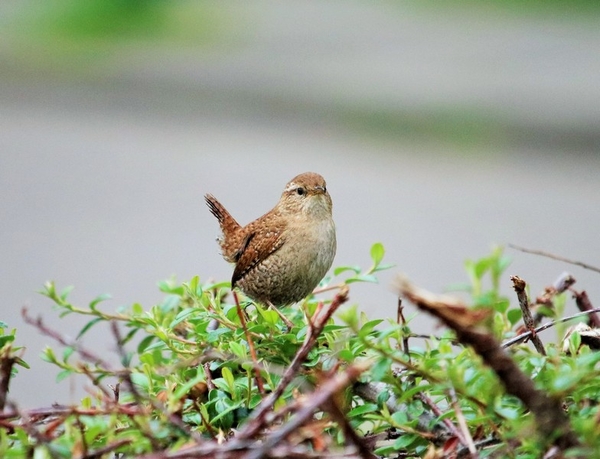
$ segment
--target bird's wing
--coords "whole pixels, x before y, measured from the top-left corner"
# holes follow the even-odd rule
[[[232,277],[232,288],[235,287],[237,281],[244,277],[244,275],[265,260],[282,246],[285,240],[280,230],[274,230],[266,233],[264,231],[260,234],[255,231],[249,231],[242,245],[235,255],[236,259],[236,265]]]

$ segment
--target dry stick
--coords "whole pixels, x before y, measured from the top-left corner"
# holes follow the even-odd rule
[[[377,459],[363,438],[359,436],[350,424],[349,420],[340,408],[338,403],[336,402],[335,393],[334,396],[330,397],[329,401],[325,402],[323,407],[340,426],[344,434],[346,441],[351,442],[355,446],[359,456],[364,459]]]
[[[236,292],[234,290],[233,295],[236,306],[237,313],[247,340],[255,372],[255,378],[258,390],[262,397],[266,396],[265,395],[264,384],[261,376],[257,358],[253,341],[248,329],[244,314],[240,305],[238,297]]]
[[[4,350],[3,354],[0,358],[0,411],[3,411],[5,406],[10,382],[12,369],[17,359],[12,355],[12,348],[9,344]]]
[[[447,428],[449,432],[456,436],[463,445],[467,446],[467,440],[463,437],[462,432],[458,429],[456,427],[452,421],[446,417],[443,417],[444,414],[433,400],[423,392],[416,393],[416,398],[420,399],[438,418],[442,419],[442,421]]]
[[[302,364],[315,344],[320,334],[330,318],[340,305],[347,301],[348,297],[348,287],[344,287],[338,292],[327,309],[322,311],[317,318],[313,318],[313,323],[309,326],[304,342],[291,363],[284,373],[276,389],[266,398],[261,403],[254,411],[250,417],[246,427],[235,437],[239,441],[245,440],[251,438],[259,432],[262,428],[267,414],[272,408],[277,399],[282,395],[285,389],[296,376]]]
[[[536,297],[535,302],[533,306],[544,305],[554,309],[553,298],[564,292],[572,286],[577,281],[572,275],[567,272],[563,272],[553,283],[552,286],[546,287],[542,293]],[[533,317],[536,327],[541,322],[544,317],[544,315],[536,311]],[[522,328],[517,331],[521,332]]]
[[[57,406],[20,411],[14,409],[0,414],[0,420],[15,419],[21,416],[25,416],[35,422],[46,419],[50,417],[61,416],[65,417],[70,415],[93,416],[119,414],[123,414],[129,416],[148,415],[147,411],[134,406],[118,405],[110,409],[96,408],[91,408],[87,409],[65,406]]]
[[[113,451],[121,447],[132,443],[134,440],[127,439],[117,441],[97,450],[88,453],[84,458],[100,458],[104,455]],[[117,458],[117,455],[113,456]]]
[[[418,288],[403,277],[398,278],[398,288],[401,294],[406,297],[419,308],[437,317],[447,326],[455,331],[460,342],[471,347],[496,374],[503,384],[508,394],[518,397],[535,417],[539,434],[545,439],[553,438],[553,444],[564,450],[571,447],[578,446],[579,442],[570,425],[569,420],[562,408],[561,402],[536,389],[531,379],[523,373],[507,353],[503,351],[499,343],[494,336],[478,329],[478,324],[481,320],[477,311],[471,310],[457,300],[442,296],[436,295]]]
[[[402,324],[404,328],[406,325],[406,320],[403,313],[404,308],[402,304],[402,299],[398,297],[397,312],[397,323]],[[403,350],[409,362],[411,361],[410,354],[409,343],[408,345],[409,336],[403,333],[402,343],[403,345]]]
[[[600,273],[600,268],[578,261],[569,259],[547,252],[539,250],[529,249],[512,244],[508,244],[508,246],[515,249],[523,252],[542,256],[550,258],[555,260],[564,262],[578,266],[590,270]]]
[[[586,291],[577,292],[573,292],[575,298],[576,304],[580,311],[592,311],[589,315],[589,324],[594,328],[600,328],[600,317],[593,312],[593,306],[590,301]]]
[[[254,450],[247,454],[244,459],[261,459],[276,445],[283,440],[295,430],[307,421],[308,418],[312,416],[315,410],[329,400],[333,396],[354,381],[359,376],[371,366],[372,362],[363,361],[350,366],[343,372],[338,374],[322,385],[320,389],[313,393],[306,399],[310,402],[304,405],[290,420],[277,430],[271,433],[256,450]]]
[[[596,313],[600,313],[600,308],[596,308],[591,310],[582,312],[547,323],[538,327],[534,330],[525,332],[507,340],[502,343],[501,347],[506,348],[511,346],[522,342],[530,338],[534,331],[536,333],[539,333],[554,326],[559,323],[563,323],[577,318]]]
[[[452,385],[449,389],[449,395],[451,400],[451,404],[455,412],[459,427],[463,437],[461,441],[468,449],[471,455],[471,459],[475,459],[479,457],[473,441],[473,439],[470,433],[464,416],[457,399],[456,393]]]
[[[521,310],[523,315],[523,320],[528,330],[532,331],[531,339],[537,351],[542,355],[546,355],[546,352],[540,338],[535,332],[535,324],[529,308],[529,303],[526,291],[525,292],[526,282],[517,276],[511,276],[510,278],[513,283],[513,287],[516,292]]]

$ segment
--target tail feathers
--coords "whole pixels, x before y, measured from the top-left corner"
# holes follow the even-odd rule
[[[228,219],[234,219],[228,212],[220,203],[215,197],[209,194],[205,194],[205,199],[206,203],[209,208],[210,212],[216,217],[222,227],[224,222]]]
[[[211,213],[217,218],[224,237],[218,239],[220,245],[222,249],[224,258],[230,261],[234,262],[234,252],[241,242],[237,240],[241,237],[241,227],[239,224],[214,196],[208,194],[204,197]]]

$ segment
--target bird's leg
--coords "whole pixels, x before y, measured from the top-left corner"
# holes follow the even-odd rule
[[[276,312],[286,325],[289,332],[293,327],[293,324],[278,308],[269,301],[267,301],[267,306],[271,308]]]

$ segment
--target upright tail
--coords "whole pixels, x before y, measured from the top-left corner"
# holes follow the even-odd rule
[[[210,211],[218,220],[223,236],[224,237],[218,239],[222,252],[223,257],[228,261],[235,262],[234,258],[234,254],[241,242],[237,240],[241,234],[241,227],[239,224],[216,198],[209,194],[205,194],[205,200]]]

